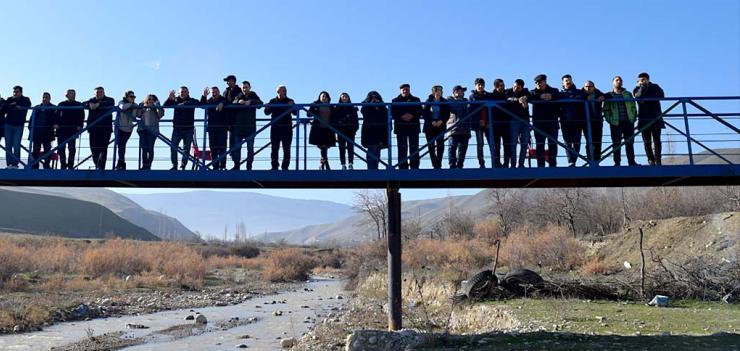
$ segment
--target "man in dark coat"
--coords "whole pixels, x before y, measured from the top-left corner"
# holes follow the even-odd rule
[[[492,147],[492,151],[494,154],[494,167],[499,168],[507,168],[511,166],[508,163],[511,151],[509,141],[511,116],[499,108],[494,107],[492,110],[492,115],[493,135],[494,139]],[[494,84],[494,89],[491,93],[492,100],[500,102],[500,107],[505,108],[509,105],[503,102],[506,101],[506,93],[505,84],[502,79],[495,79]],[[503,163],[500,159],[503,152]]]
[[[89,110],[87,120],[88,130],[90,141],[89,140],[92,155],[92,159],[95,164],[96,169],[103,170],[106,164],[108,147],[113,130],[113,111],[115,107],[115,100],[105,95],[105,91],[103,87],[98,87],[94,89],[96,96],[84,103],[85,108]]]
[[[249,81],[243,81],[240,94],[236,96],[232,102],[236,106],[240,106],[240,108],[234,110],[234,121],[232,128],[230,143],[230,148],[232,149],[231,156],[234,163],[232,170],[239,170],[241,162],[241,147],[245,142],[247,145],[247,152],[246,169],[251,170],[253,165],[254,155],[254,144],[256,129],[256,113],[257,107],[250,107],[264,104],[255,92],[251,90],[251,85]]]
[[[57,106],[66,108],[57,110],[56,119],[54,123],[54,129],[56,130],[59,160],[60,158],[61,169],[73,169],[75,162],[77,135],[82,129],[84,124],[85,116],[82,102],[76,101],[76,91],[73,89],[68,89],[66,95],[67,100],[60,102]],[[67,155],[67,149],[70,153]],[[64,144],[65,140],[68,143]]]
[[[264,113],[271,116],[271,126],[270,130],[271,148],[271,170],[277,170],[279,166],[283,170],[287,170],[290,165],[291,151],[290,149],[293,135],[292,130],[293,122],[291,114],[297,116],[298,111],[291,106],[295,104],[294,100],[287,97],[287,88],[281,84],[276,90],[277,96],[269,101],[268,105],[285,105],[283,106],[269,106],[264,108]],[[281,163],[278,161],[279,151],[282,144],[283,158]]]
[[[428,145],[429,153],[432,165],[434,169],[441,169],[444,151],[444,144],[445,140],[444,135],[450,115],[450,104],[434,104],[437,103],[444,103],[448,101],[443,97],[443,87],[438,85],[432,88],[432,92],[429,96],[423,108],[424,125],[423,129]]]
[[[529,101],[534,103],[532,109],[532,119],[535,130],[536,153],[537,163],[537,167],[544,167],[547,159],[547,164],[551,167],[557,167],[557,152],[558,146],[557,142],[559,129],[558,122],[559,106],[549,101],[558,100],[560,95],[558,90],[547,85],[547,75],[541,74],[535,77],[536,88],[531,93]],[[545,149],[545,144],[546,140],[548,145],[547,152]]]
[[[519,167],[524,168],[530,141],[529,111],[528,104],[529,91],[525,86],[524,80],[520,79],[516,79],[511,89],[506,90],[507,109],[519,118],[511,118],[510,124],[509,141],[510,150],[509,155],[510,159],[508,163],[511,168]],[[517,145],[520,145],[520,151],[518,159],[517,158]]]
[[[398,145],[398,151],[397,155],[400,169],[418,169],[420,165],[419,147],[420,119],[422,112],[422,105],[391,106],[391,112],[395,127],[394,127]],[[401,93],[391,101],[394,103],[419,103],[420,99],[410,94],[410,84],[402,84],[399,88]],[[411,156],[408,156],[410,152]],[[409,160],[406,160],[407,156]]]
[[[173,130],[171,140],[171,152],[170,156],[172,167],[170,170],[177,170],[178,160],[178,147],[182,141],[184,154],[182,156],[180,168],[184,170],[187,166],[194,135],[194,123],[195,105],[199,105],[199,101],[190,96],[188,87],[181,86],[179,96],[176,97],[174,90],[169,93],[168,99],[164,102],[164,106],[175,106],[173,114]]]
[[[209,141],[209,145],[214,162],[219,158],[222,158],[213,164],[213,170],[226,170],[226,160],[225,156],[228,133],[228,116],[225,110],[225,106],[229,104],[225,97],[220,94],[219,88],[214,86],[210,89],[211,97],[207,98],[209,91],[206,87],[200,101],[201,104],[215,105],[207,110],[208,118],[207,130]]]
[[[20,85],[13,88],[13,96],[8,98],[5,102],[2,113],[5,113],[5,126],[4,131],[6,142],[6,161],[8,168],[17,169],[20,162],[20,154],[23,131],[27,116],[28,110],[32,105],[30,99],[23,95],[23,89]]]
[[[596,162],[601,159],[602,149],[603,127],[604,120],[602,104],[606,97],[600,90],[596,88],[593,81],[587,80],[582,89],[585,98],[588,102],[589,113],[589,117],[583,127],[584,135],[586,137],[587,145],[586,151],[588,159],[592,159]],[[589,140],[588,131],[590,127],[591,136]],[[593,156],[590,154],[593,148]]]
[[[662,116],[662,110],[660,100],[638,100],[638,129],[642,131],[642,135],[646,154],[650,165],[661,165],[662,144],[661,143],[661,131],[665,126]],[[664,98],[665,96],[664,92],[660,86],[650,81],[650,77],[648,73],[642,73],[638,75],[637,86],[633,89],[633,94],[636,99],[641,99],[645,98],[649,99]]]
[[[562,83],[562,87],[560,94],[562,99],[577,100],[579,102],[565,102],[561,104],[560,115],[560,122],[563,133],[563,138],[567,147],[566,151],[570,167],[575,167],[580,151],[581,143],[581,138],[585,121],[585,104],[579,101],[586,100],[583,91],[577,88],[573,82],[571,74],[567,74],[561,77]]]
[[[35,106],[35,113],[33,116],[33,121],[29,126],[29,138],[32,142],[32,156],[35,161],[42,155],[41,148],[43,145],[43,153],[45,154],[51,151],[51,143],[54,138],[53,124],[56,119],[56,106],[51,103],[51,98],[50,93],[44,92],[42,98],[42,104]],[[40,161],[43,165],[44,170],[50,168],[50,155]],[[39,162],[32,164],[32,169],[39,169]]]
[[[492,144],[491,135],[489,132],[489,120],[488,113],[489,111],[487,107],[482,107],[478,113],[478,118],[471,119],[472,129],[475,133],[476,139],[476,145],[477,157],[480,168],[485,168],[485,161],[483,148],[486,141],[490,148]],[[472,111],[479,108],[480,104],[475,104],[474,101],[493,101],[493,95],[485,90],[485,80],[482,78],[476,78],[474,82],[475,88],[469,97],[470,103],[470,111]]]

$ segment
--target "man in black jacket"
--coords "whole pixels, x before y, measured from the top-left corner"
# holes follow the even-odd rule
[[[484,138],[490,148],[492,144],[491,135],[488,128],[488,107],[482,107],[478,113],[478,117],[472,117],[471,123],[472,129],[475,133],[476,139],[476,145],[477,157],[480,168],[485,168],[485,161],[483,148],[484,146]],[[471,102],[469,111],[472,111],[478,108],[481,104],[475,104],[474,101],[489,101],[493,100],[493,95],[485,90],[485,80],[482,78],[476,78],[474,82],[475,87],[469,98],[470,102]]]
[[[511,118],[510,124],[509,141],[510,150],[509,155],[510,159],[508,162],[511,168],[519,167],[520,169],[524,167],[530,141],[529,110],[527,101],[530,93],[522,79],[516,79],[511,89],[506,90],[506,105],[509,111],[519,118]],[[517,162],[517,145],[520,144],[520,154]]]
[[[41,148],[43,145],[43,153],[45,154],[51,151],[51,143],[54,137],[53,123],[56,118],[55,116],[57,112],[54,105],[51,102],[51,94],[45,91],[42,96],[42,104],[35,106],[35,113],[33,117],[33,121],[29,126],[29,138],[32,142],[32,156],[35,161],[42,155]],[[44,169],[50,168],[50,156],[46,156],[41,162]],[[32,169],[39,169],[39,162],[32,165]]]
[[[113,111],[115,107],[115,100],[105,95],[105,91],[103,87],[98,87],[94,89],[96,96],[84,103],[85,108],[89,110],[87,120],[88,130],[90,141],[89,140],[92,155],[92,159],[95,164],[96,169],[103,170],[106,164],[108,147],[113,130]]]
[[[391,114],[395,124],[394,128],[398,145],[397,157],[399,162],[399,169],[408,169],[410,164],[410,169],[419,169],[420,164],[419,147],[420,120],[423,110],[421,105],[391,106]],[[399,86],[400,94],[391,101],[394,103],[399,103],[407,102],[416,103],[421,102],[419,98],[410,94],[410,85],[405,83]],[[410,152],[411,156],[406,160]]]
[[[298,115],[298,111],[291,106],[295,104],[294,100],[287,97],[287,88],[281,84],[276,90],[277,96],[269,101],[269,105],[277,104],[285,106],[269,106],[264,108],[264,113],[271,116],[271,126],[270,130],[271,148],[271,170],[277,170],[279,166],[283,170],[288,170],[290,163],[291,152],[292,131],[293,121],[291,115]],[[283,155],[282,164],[278,160],[280,147],[282,145]]]
[[[559,92],[556,88],[550,87],[547,83],[547,75],[541,74],[535,77],[536,88],[531,93],[529,101],[534,102],[532,109],[532,120],[535,131],[537,167],[544,167],[547,159],[547,164],[551,167],[557,167],[557,143],[559,127],[557,118],[560,110],[558,105],[549,101],[559,100]],[[548,145],[547,152],[545,149],[545,144],[546,140]]]
[[[207,132],[212,156],[214,161],[219,158],[222,158],[218,161],[213,164],[214,170],[226,170],[226,150],[228,131],[228,116],[225,110],[225,106],[229,104],[225,97],[220,94],[219,88],[214,86],[210,89],[211,97],[207,98],[209,91],[206,87],[200,100],[200,104],[216,105],[207,110]]]
[[[199,104],[199,101],[190,96],[188,87],[181,86],[179,96],[176,97],[174,90],[170,91],[168,99],[164,102],[164,106],[175,106],[173,116],[173,130],[171,140],[171,155],[170,155],[172,166],[170,170],[177,170],[178,148],[182,141],[184,153],[179,167],[184,170],[187,166],[194,135],[194,121],[195,107],[191,107]]]
[[[493,131],[494,143],[493,141],[492,151],[494,154],[494,168],[506,168],[510,167],[508,163],[511,153],[509,142],[511,116],[499,108],[494,107],[492,111]],[[502,79],[495,79],[494,84],[494,90],[491,92],[492,100],[500,102],[500,107],[506,109],[507,105],[503,102],[506,101],[506,93],[505,84]],[[501,162],[501,157],[503,149],[503,162]]]
[[[23,95],[23,89],[20,85],[13,88],[13,96],[6,100],[4,106],[3,111],[5,115],[5,128],[4,132],[6,141],[6,161],[8,168],[17,169],[20,162],[20,153],[23,130],[26,120],[28,109],[32,105],[30,99]]]
[[[233,99],[232,103],[238,106],[242,106],[234,111],[234,121],[231,132],[230,147],[232,149],[231,156],[234,163],[232,170],[239,170],[241,162],[241,147],[245,142],[247,145],[247,155],[246,166],[247,170],[252,170],[254,155],[254,144],[256,128],[256,107],[249,107],[252,106],[262,105],[263,103],[257,94],[251,90],[251,85],[249,81],[243,81],[240,94]]]
[[[58,151],[61,167],[61,169],[73,169],[75,163],[74,161],[76,153],[76,142],[78,137],[77,133],[81,131],[84,125],[85,115],[82,102],[76,101],[76,91],[73,89],[68,89],[66,95],[67,100],[63,101],[58,104],[59,107],[67,107],[57,111],[54,127],[57,137]],[[65,153],[68,149],[69,154]],[[69,139],[66,144],[63,143]]]
[[[587,142],[587,157],[591,160],[597,162],[601,159],[602,149],[603,125],[604,122],[602,104],[606,97],[600,90],[596,88],[593,81],[587,80],[584,85],[582,90],[585,98],[588,102],[589,112],[589,117],[583,127]],[[591,131],[591,139],[589,139],[588,133],[589,127]],[[591,155],[591,149],[593,149],[593,158]]]
[[[640,100],[638,102],[638,129],[642,131],[642,135],[646,154],[650,165],[661,165],[662,144],[661,143],[661,131],[665,126],[662,116],[662,110],[660,100],[654,100],[644,101]],[[650,77],[648,73],[639,73],[637,85],[633,90],[633,94],[636,99],[649,98],[647,99],[664,98],[664,92],[660,86],[650,81]]]
[[[563,138],[567,147],[566,151],[570,168],[575,166],[580,153],[581,141],[581,136],[583,133],[583,127],[585,127],[585,105],[580,100],[585,100],[584,94],[582,90],[577,88],[573,82],[571,74],[567,74],[561,77],[562,83],[562,88],[560,92],[561,99],[575,100],[579,100],[578,102],[565,102],[561,105],[560,114],[560,121],[563,134]]]

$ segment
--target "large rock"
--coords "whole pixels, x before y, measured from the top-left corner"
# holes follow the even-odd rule
[[[289,348],[293,347],[297,344],[297,340],[294,338],[287,338],[281,340],[280,344],[282,348]]]
[[[198,314],[195,318],[195,324],[200,325],[204,325],[208,323],[207,320],[207,318],[202,314]]]
[[[414,347],[422,342],[423,338],[421,334],[412,330],[403,330],[398,332],[394,332],[379,330],[357,330],[347,337],[345,350],[350,351],[365,351],[388,350],[403,350],[409,347]]]

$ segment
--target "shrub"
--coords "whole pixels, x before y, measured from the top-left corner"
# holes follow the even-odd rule
[[[592,258],[592,259],[585,263],[581,269],[581,271],[583,274],[591,276],[604,275],[608,272],[608,266],[600,259],[596,258]]]
[[[509,236],[502,245],[502,259],[510,268],[529,267],[537,266],[548,267],[557,270],[571,270],[582,263],[583,259],[582,248],[577,241],[568,234],[564,228],[550,225],[531,234],[528,233],[529,228],[525,227],[520,228]]]
[[[307,279],[311,270],[315,267],[317,263],[315,259],[304,252],[304,250],[296,248],[285,248],[272,251],[268,253],[263,268],[263,278],[273,282],[284,281],[290,281],[303,280]]]

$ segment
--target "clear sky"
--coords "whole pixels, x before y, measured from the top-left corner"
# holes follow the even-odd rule
[[[561,74],[571,73],[579,86],[588,78],[607,91],[612,77],[619,73],[631,87],[638,72],[647,71],[669,96],[740,95],[740,0],[694,1],[539,1],[517,2],[483,1],[242,1],[220,2],[186,1],[131,1],[16,1],[3,3],[0,24],[4,29],[4,43],[0,59],[0,95],[8,97],[14,84],[22,85],[34,104],[39,103],[41,91],[51,91],[54,103],[62,100],[66,88],[77,88],[79,98],[91,97],[94,86],[104,85],[109,95],[119,100],[125,90],[134,89],[140,97],[150,91],[164,98],[169,90],[186,84],[197,97],[206,85],[224,86],[223,77],[234,73],[240,81],[247,78],[263,99],[272,97],[277,84],[286,84],[290,96],[300,102],[314,101],[321,90],[328,90],[335,99],[344,90],[359,102],[369,90],[378,90],[387,101],[396,95],[399,83],[409,82],[415,95],[425,98],[433,84],[442,84],[448,94],[455,83],[471,87],[476,77],[505,79],[508,87],[515,78],[523,78],[529,88],[536,73],[547,73],[557,88]],[[292,192],[293,196],[332,198],[345,203],[351,192]],[[418,193],[419,197],[447,195],[446,188]]]

